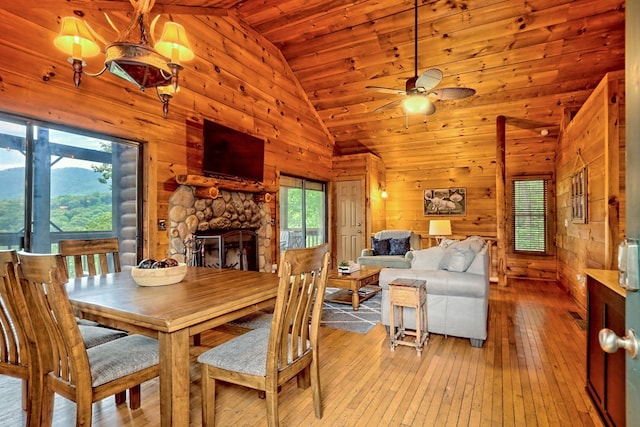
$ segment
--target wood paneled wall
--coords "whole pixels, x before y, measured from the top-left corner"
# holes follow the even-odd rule
[[[583,280],[585,268],[616,269],[617,245],[625,233],[625,159],[624,72],[608,73],[573,119],[566,126],[558,145],[556,166],[557,184],[557,236],[558,276],[561,282],[580,304],[586,306],[586,288]],[[571,215],[571,177],[584,163],[588,169],[588,201],[587,223],[573,223]]]
[[[145,145],[145,257],[164,257],[168,252],[168,234],[156,230],[157,219],[167,218],[169,197],[175,188],[175,174],[197,173],[197,154],[201,148],[198,136],[187,132],[186,121],[199,122],[206,118],[265,139],[265,184],[277,186],[280,172],[328,181],[331,176],[333,141],[280,52],[261,36],[232,18],[212,16],[189,20],[188,33],[197,58],[187,63],[180,76],[181,90],[171,102],[169,118],[163,119],[161,105],[152,89],[143,94],[133,86],[106,73],[100,78],[84,77],[78,91],[73,87],[71,66],[66,61],[65,55],[55,49],[52,42],[59,29],[60,16],[73,15],[73,7],[61,1],[59,8],[32,8],[19,15],[0,9],[0,58],[0,111],[139,141]],[[85,10],[85,18],[98,32],[108,37],[113,34],[102,14],[96,10]],[[102,57],[88,59],[87,71],[98,71]],[[120,28],[127,23],[126,15],[114,13],[109,15]],[[277,205],[275,200],[272,204],[272,216],[277,217]]]

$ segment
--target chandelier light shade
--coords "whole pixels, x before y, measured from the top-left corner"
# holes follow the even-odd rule
[[[452,233],[451,228],[451,224],[450,220],[430,220],[429,227],[429,235],[436,237],[437,241],[440,242],[443,236],[450,236]]]
[[[69,61],[72,65],[74,70],[74,83],[76,88],[79,87],[84,64],[83,58],[96,56],[101,52],[100,48],[95,41],[87,24],[83,21],[75,17],[64,17],[62,20],[61,31],[54,40],[54,45],[61,51],[70,56]]]
[[[130,22],[114,42],[107,43],[82,20],[75,17],[63,17],[60,34],[54,39],[54,46],[72,56],[69,60],[73,65],[75,87],[79,87],[82,74],[87,74],[83,69],[83,58],[98,55],[101,50],[94,38],[101,40],[104,45],[105,60],[103,69],[97,73],[88,75],[94,77],[100,76],[106,71],[133,84],[143,91],[148,88],[155,88],[158,99],[163,103],[163,116],[167,118],[169,101],[178,91],[178,74],[182,67],[181,62],[193,59],[194,54],[190,47],[184,27],[177,23],[170,21],[165,24],[161,39],[153,47],[149,42],[152,37],[153,26],[159,16],[154,19],[151,30],[148,23],[149,13],[156,0],[129,0],[135,9]],[[107,21],[115,28],[108,15]]]
[[[170,21],[165,23],[161,38],[155,45],[155,49],[162,55],[171,59],[171,63],[179,64],[183,61],[188,61],[194,58],[194,54],[188,41],[185,29],[182,25],[175,22]]]
[[[71,56],[71,58],[81,60],[85,57],[92,57],[98,55],[101,51],[99,46],[95,41],[86,23],[75,17],[64,17],[62,20],[61,31],[54,40],[54,44],[58,49]]]

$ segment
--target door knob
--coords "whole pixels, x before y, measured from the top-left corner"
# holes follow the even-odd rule
[[[636,337],[636,335],[633,329],[629,329],[626,336],[622,338],[618,337],[615,332],[607,328],[602,328],[599,333],[599,342],[602,349],[608,353],[615,353],[618,349],[622,348],[628,351],[631,358],[635,359],[638,353],[639,346]]]

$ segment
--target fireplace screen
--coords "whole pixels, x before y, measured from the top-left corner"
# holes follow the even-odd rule
[[[202,266],[212,268],[227,268],[245,270],[258,271],[258,247],[257,234],[254,230],[241,229],[239,230],[209,231],[196,234],[194,243],[191,264],[198,266]]]

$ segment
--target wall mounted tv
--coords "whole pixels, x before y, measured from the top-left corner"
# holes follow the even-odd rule
[[[205,119],[203,130],[203,159],[202,164],[204,176],[259,182],[263,181],[264,163],[264,140]]]

